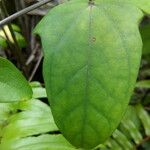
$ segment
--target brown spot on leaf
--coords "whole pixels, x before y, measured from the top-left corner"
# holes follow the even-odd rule
[[[92,37],[92,42],[96,42],[96,37]]]

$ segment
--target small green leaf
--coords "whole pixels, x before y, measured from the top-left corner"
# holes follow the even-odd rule
[[[4,48],[8,46],[6,45],[8,41],[7,40],[13,44],[15,43],[12,35],[10,31],[8,26],[6,25],[2,28],[5,30],[5,34],[3,30],[0,30],[0,46],[1,46]],[[25,39],[21,33],[19,32],[21,31],[19,27],[13,24],[12,23],[12,28],[16,37],[16,39],[18,43],[19,47],[24,48],[26,45],[27,44]],[[7,37],[6,36],[7,33]],[[6,38],[8,37],[8,39]]]
[[[132,121],[128,119],[129,120],[125,120],[122,122],[122,126],[123,125],[125,129],[127,129],[129,133],[134,140],[136,144],[139,144],[142,140],[143,139],[141,134],[138,129],[135,125],[133,121],[132,123]]]
[[[32,91],[30,86],[19,70],[10,62],[8,60],[1,57],[0,58],[0,102],[9,102],[20,101],[27,100],[31,99],[32,95]]]
[[[112,135],[115,140],[124,148],[122,149],[131,150],[133,149],[133,146],[124,134],[122,134],[122,131],[121,133],[118,129],[112,134],[114,135]]]
[[[33,94],[33,98],[47,98],[46,89],[42,87],[40,83],[38,82],[31,82],[30,84],[32,88]]]
[[[145,55],[150,54],[150,24],[146,25],[144,25],[140,27],[140,32],[142,37],[143,43],[143,54]]]
[[[0,36],[0,47],[4,48],[8,47],[7,46],[6,38],[5,40],[4,38]]]
[[[141,133],[140,132],[141,123],[136,113],[136,111],[134,107],[135,106],[128,106],[128,108],[123,118],[119,127],[119,129],[130,141],[133,140],[134,140],[135,143],[138,144],[142,141],[143,138]]]
[[[137,88],[150,88],[150,80],[144,80],[137,82],[136,85]]]
[[[31,87],[34,88],[38,87],[42,87],[41,83],[37,81],[34,81],[30,82]]]
[[[139,131],[141,124],[141,123],[136,111],[136,108],[134,106],[130,105],[127,107],[127,110],[124,116],[123,117],[122,121],[124,122],[124,121],[128,120],[132,120],[133,121],[135,126],[136,126],[136,129],[137,127]]]
[[[148,111],[145,111],[143,107],[141,106],[143,105],[138,104],[140,105],[136,105],[136,107],[137,113],[144,127],[146,135],[150,136],[150,117],[147,112]]]
[[[33,98],[47,98],[46,89],[41,87],[37,87],[39,88],[32,88],[33,92]]]
[[[107,143],[105,144],[109,146],[111,150],[122,150],[122,148],[114,139],[110,138],[107,142]]]
[[[15,24],[11,24],[13,30],[17,32],[21,32],[21,30],[19,26]]]
[[[26,47],[27,43],[25,39],[20,33],[16,32],[15,33],[16,39],[18,43],[19,47],[23,48]]]

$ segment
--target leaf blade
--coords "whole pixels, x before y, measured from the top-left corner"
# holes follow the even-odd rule
[[[23,100],[27,100],[31,99],[32,95],[32,91],[31,88],[28,83],[23,76],[14,65],[7,60],[1,57],[0,58],[0,102],[11,102]]]
[[[113,2],[109,1],[97,1],[95,5],[91,6],[84,2],[80,3],[70,2],[64,4],[51,11],[39,25],[35,30],[35,32],[41,35],[45,54],[44,67],[44,75],[48,97],[51,104],[54,117],[56,123],[65,137],[73,144],[78,147],[91,148],[104,141],[110,136],[112,132],[117,126],[126,108],[134,86],[137,75],[140,62],[142,43],[138,28],[138,24],[143,15],[143,14],[137,7],[133,6],[129,3],[124,3],[122,0],[120,4]],[[79,127],[74,127],[76,123]],[[60,17],[63,12],[64,16]]]

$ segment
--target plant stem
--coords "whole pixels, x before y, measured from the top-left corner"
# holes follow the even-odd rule
[[[11,25],[12,24],[8,24],[8,27],[14,42],[13,47],[14,47],[13,51],[15,51],[15,56],[20,64],[23,65],[24,65],[24,61],[25,63],[24,58],[21,53],[21,50],[16,39],[16,37]],[[8,16],[8,14],[7,10],[5,6],[5,2],[2,0],[1,3],[1,8],[4,14],[3,16],[2,14],[2,18],[5,18],[3,17]],[[7,34],[6,32],[5,34]]]
[[[37,62],[32,72],[30,78],[29,76],[29,80],[30,82],[33,78],[42,60],[43,56],[42,52],[41,52]]]
[[[52,0],[45,0],[41,1],[24,9],[6,18],[1,21],[0,22],[0,26],[2,26],[10,22],[18,17],[19,17],[39,7],[40,7],[45,4],[50,2]]]

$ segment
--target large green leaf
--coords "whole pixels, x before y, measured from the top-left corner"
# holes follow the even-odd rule
[[[134,87],[139,67],[142,47],[142,41],[139,32],[138,25],[143,15],[142,11],[150,12],[150,1],[146,0],[147,4],[136,0],[99,0],[89,3],[88,0],[78,0],[74,1],[70,1],[58,6],[48,13],[48,14],[39,24],[34,31],[41,35],[45,55],[44,64],[44,77],[48,96],[51,106],[55,121],[57,125],[63,134],[71,143],[77,147],[91,148],[105,141],[112,133],[119,123],[124,113],[130,98],[132,91]]]
[[[32,95],[32,90],[30,86],[26,80],[17,68],[10,62],[8,60],[1,57],[0,58],[0,102],[9,102],[18,101],[27,100],[31,99]]]

